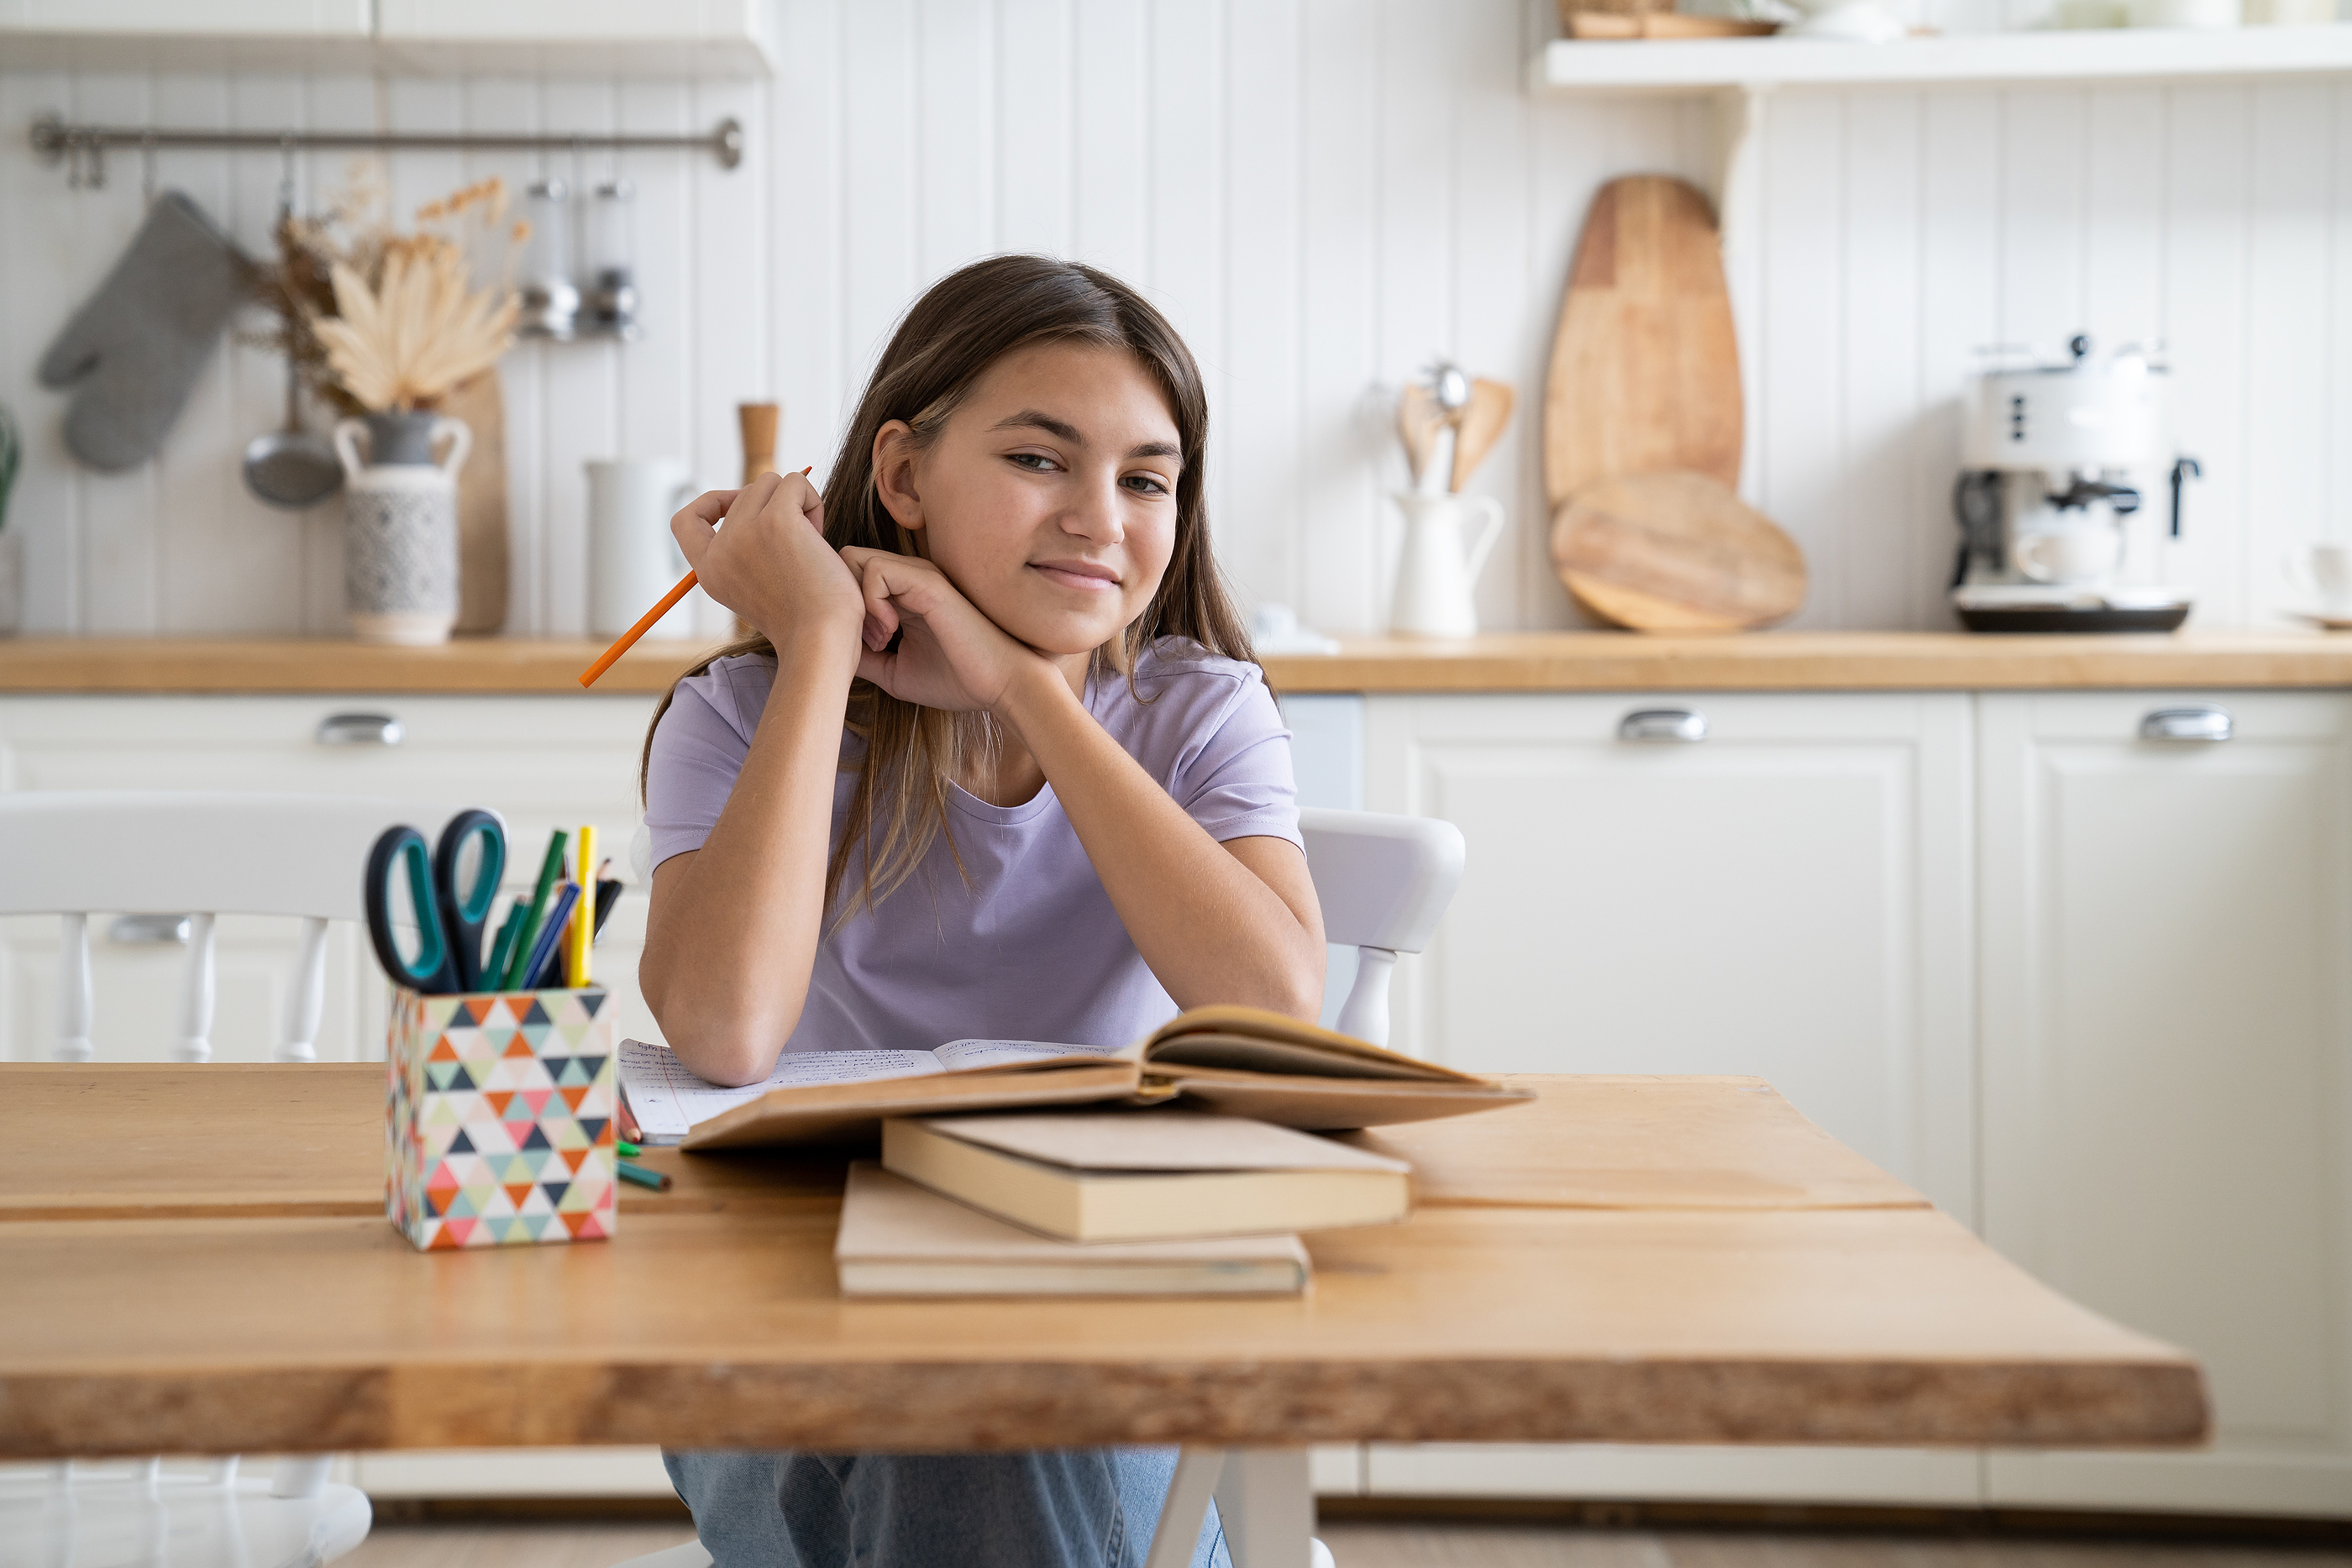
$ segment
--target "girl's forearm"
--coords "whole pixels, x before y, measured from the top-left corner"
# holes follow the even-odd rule
[[[1140,955],[1179,1007],[1242,1002],[1311,1020],[1319,1010],[1325,970],[1319,912],[1313,907],[1311,884],[1299,878],[1307,908],[1298,910],[1194,821],[1089,714],[1059,673],[1041,664],[1037,677],[1017,680],[1001,712],[1044,770]]]
[[[711,1082],[744,1084],[764,1077],[800,1017],[822,928],[829,834],[847,693],[858,647],[854,636],[811,633],[777,642],[778,672],[748,753],[718,821],[701,850],[679,864],[675,881],[657,874],[655,904],[639,972],[644,992],[671,1047],[686,1065]]]

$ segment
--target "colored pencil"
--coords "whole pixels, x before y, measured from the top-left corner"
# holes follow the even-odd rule
[[[566,882],[559,891],[548,918],[541,929],[523,973],[527,978],[521,986],[510,988],[531,990],[556,988],[562,975],[562,939],[567,916],[579,899],[578,884]]]
[[[508,967],[497,989],[512,991],[524,988],[533,971],[527,961],[535,951],[550,894],[562,876],[567,833],[559,828],[552,832],[535,890]]]
[[[622,1180],[659,1191],[668,1191],[672,1185],[672,1179],[668,1175],[653,1171],[625,1160],[616,1160],[616,1170]]]

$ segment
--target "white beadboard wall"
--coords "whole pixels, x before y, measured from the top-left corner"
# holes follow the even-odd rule
[[[1584,207],[1601,181],[1635,171],[1713,180],[1714,111],[1704,100],[1531,98],[1523,89],[1527,54],[1551,28],[1538,0],[782,0],[782,72],[768,83],[0,72],[0,388],[30,437],[10,528],[24,529],[28,632],[334,632],[341,628],[338,504],[289,517],[253,503],[237,478],[242,444],[278,422],[281,369],[256,350],[219,353],[157,461],[121,476],[78,471],[58,441],[62,399],[32,381],[42,348],[131,235],[141,209],[139,158],[117,153],[104,190],[74,192],[28,153],[20,131],[35,115],[236,127],[701,131],[726,113],[744,120],[751,151],[732,173],[692,154],[630,155],[647,338],[638,345],[524,345],[506,363],[515,563],[509,632],[561,635],[583,630],[583,460],[613,455],[682,455],[715,483],[736,468],[735,402],[772,394],[785,402],[784,457],[824,465],[854,390],[898,311],[927,281],[981,254],[1030,248],[1093,260],[1142,285],[1182,329],[1212,381],[1212,504],[1223,557],[1247,600],[1288,601],[1329,631],[1377,630],[1397,523],[1381,493],[1402,477],[1378,398],[1439,350],[1521,389],[1521,415],[1476,484],[1506,499],[1513,528],[1480,590],[1494,628],[1578,624],[1549,570],[1534,425],[1549,334]],[[2264,624],[2290,597],[2277,562],[2298,541],[2352,537],[2352,81],[2325,78],[2272,84],[1780,91],[1768,101],[1758,152],[1759,224],[1741,298],[1750,397],[1748,493],[1801,541],[1813,574],[1803,627],[1941,629],[1958,394],[1980,343],[2162,340],[2171,346],[2179,444],[2205,462],[2182,542],[2158,540],[2153,504],[2137,549],[2200,594],[2200,625]],[[159,168],[257,251],[265,245],[279,173],[275,153],[163,152]],[[391,158],[399,210],[494,171],[520,183],[540,166],[526,153]],[[1956,30],[2030,21],[2025,0],[1923,0],[1916,17]],[[298,172],[312,196],[339,181],[345,155],[311,154]]]

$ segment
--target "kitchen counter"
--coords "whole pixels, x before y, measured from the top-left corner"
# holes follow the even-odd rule
[[[1495,634],[1448,642],[1378,638],[1344,639],[1338,653],[1270,655],[1264,662],[1276,690],[1287,693],[1734,690],[2352,687],[2352,637],[2314,632],[2217,632],[2135,636],[1989,636],[1962,633],[1814,632],[1706,637],[1590,632]],[[577,676],[603,648],[585,640],[463,639],[435,648],[394,648],[332,639],[190,638],[0,638],[0,692],[203,694],[261,693],[518,694],[578,692]],[[600,694],[656,695],[694,661],[705,644],[641,643],[593,688]]]

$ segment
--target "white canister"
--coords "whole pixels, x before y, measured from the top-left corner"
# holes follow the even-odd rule
[[[346,599],[353,632],[360,641],[425,646],[447,642],[458,613],[458,554],[456,477],[470,448],[471,432],[463,421],[425,413],[375,414],[338,423],[332,443],[345,472]],[[451,441],[446,455],[436,464],[431,449],[445,435]],[[368,448],[363,461],[357,446],[362,440]]]
[[[588,624],[592,636],[609,638],[624,633],[688,570],[669,528],[670,517],[698,493],[683,463],[666,458],[589,461]],[[691,601],[682,601],[650,630],[647,636],[686,638],[696,635]]]
[[[1506,519],[1500,501],[1492,497],[1399,490],[1391,496],[1405,516],[1406,530],[1399,561],[1390,631],[1398,635],[1453,638],[1472,636],[1477,630],[1474,586]],[[1484,522],[1475,542],[1465,541],[1465,525],[1475,516]]]

